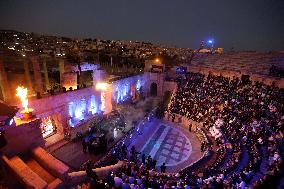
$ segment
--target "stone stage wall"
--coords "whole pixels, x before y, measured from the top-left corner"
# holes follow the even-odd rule
[[[133,95],[139,96],[138,91],[140,87],[144,90],[144,86],[146,82],[144,75],[139,75],[119,80],[108,84],[105,90],[97,90],[95,86],[78,90],[70,91],[52,96],[45,97],[40,99],[29,99],[29,107],[34,109],[34,114],[39,118],[46,118],[50,116],[54,122],[57,128],[57,133],[63,133],[71,127],[75,127],[85,121],[92,117],[96,114],[106,114],[112,111],[114,104],[121,103],[125,100],[133,98]],[[21,105],[18,106],[21,108]]]
[[[122,79],[112,82],[108,88],[109,89],[111,94],[112,94],[112,98],[113,104],[122,103],[126,100],[131,99],[135,100],[133,99],[139,98],[141,91],[145,96],[145,91],[147,94],[147,86],[146,88],[147,81],[147,77],[145,77],[145,74],[140,74],[142,75],[138,75]]]
[[[51,118],[53,123],[56,127],[56,133],[62,135],[66,132],[77,131],[79,126],[88,121],[96,115],[99,114],[106,114],[112,111],[112,110],[118,103],[122,103],[126,100],[135,100],[140,98],[140,94],[143,93],[143,96],[149,96],[150,92],[149,92],[151,83],[156,82],[158,85],[158,96],[162,97],[165,91],[176,91],[176,82],[164,82],[162,73],[158,73],[154,74],[145,72],[147,73],[144,74],[118,80],[108,84],[106,89],[102,91],[96,88],[95,86],[78,90],[70,91],[52,96],[44,97],[40,99],[29,99],[29,107],[35,110],[33,113],[40,119]],[[19,136],[26,136],[24,135],[30,132],[28,131],[23,134],[19,134]],[[9,138],[13,138],[11,136],[7,135]],[[17,105],[21,109],[21,105]],[[40,135],[40,127],[38,132]],[[39,140],[43,139],[35,139],[35,141]]]
[[[45,98],[30,100],[28,106],[34,109],[34,113],[37,117],[41,118],[45,118],[51,116],[54,121],[57,128],[57,132],[62,133],[70,126],[72,127],[81,121],[91,116],[96,113],[102,112],[101,107],[101,92],[96,90],[95,87],[86,88],[78,90],[70,91],[52,96],[45,97]]]
[[[36,116],[40,118],[45,118],[51,115],[56,124],[59,132],[63,132],[63,128],[69,126],[73,127],[81,120],[86,119],[97,113],[102,113],[106,114],[112,111],[113,107],[117,104],[125,101],[131,99],[139,98],[141,92],[146,98],[150,93],[150,86],[152,82],[156,82],[158,85],[158,96],[162,96],[165,91],[176,91],[176,82],[164,82],[162,73],[153,74],[151,73],[144,73],[146,74],[121,79],[108,84],[105,90],[97,90],[95,86],[78,90],[70,91],[52,96],[45,97],[40,99],[33,99],[29,101],[29,107],[33,108]],[[72,124],[70,120],[70,119],[72,119]]]

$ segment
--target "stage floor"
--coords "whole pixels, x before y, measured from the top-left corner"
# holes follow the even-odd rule
[[[195,134],[196,133],[191,132],[179,125],[174,123],[157,119],[153,119],[152,121],[144,125],[143,133],[134,138],[132,142],[128,147],[130,152],[130,148],[134,145],[136,147],[137,151],[141,152],[139,159],[143,153],[147,156],[149,155],[153,158],[157,160],[157,169],[160,170],[160,165],[165,162],[167,167],[167,172],[177,172],[193,163],[202,157],[201,146],[200,142]],[[61,160],[73,168],[78,170],[81,165],[86,161],[91,160],[94,162],[98,161],[104,154],[95,155],[83,153],[82,148],[81,142],[77,142],[75,143],[71,142],[51,153]]]
[[[201,146],[200,142],[195,134],[191,132],[179,125],[174,123],[156,119],[145,125],[145,128],[142,134],[135,138],[133,142],[129,147],[130,149],[132,145],[135,145],[136,149],[147,157],[149,154],[153,158],[157,160],[158,171],[160,165],[165,162],[167,167],[167,172],[177,172],[193,163],[202,157]]]

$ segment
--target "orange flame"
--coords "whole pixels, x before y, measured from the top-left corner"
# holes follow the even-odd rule
[[[22,87],[18,86],[17,90],[16,88],[17,92],[16,96],[17,96],[21,99],[22,105],[24,109],[25,112],[28,112],[29,111],[28,106],[28,102],[27,95],[28,91],[27,88]]]

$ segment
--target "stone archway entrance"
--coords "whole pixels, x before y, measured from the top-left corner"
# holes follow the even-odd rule
[[[153,96],[157,96],[157,84],[153,82],[150,87],[150,95]]]

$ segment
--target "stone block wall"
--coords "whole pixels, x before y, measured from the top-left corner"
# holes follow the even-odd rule
[[[2,159],[4,163],[5,163],[7,167],[15,177],[15,179],[19,181],[25,188],[30,189],[46,189],[48,185],[45,181],[27,166],[18,156],[14,156],[13,158],[9,159],[5,156],[3,156]]]
[[[164,80],[163,75],[164,77],[163,73],[159,73],[145,72],[144,75],[145,75],[145,79],[146,83],[145,84],[145,88],[147,92],[147,96],[150,96],[150,87],[152,83],[156,83],[157,85],[157,95],[158,97],[162,97],[163,96],[164,88],[163,90],[164,84]]]
[[[24,123],[18,126],[7,126],[3,129],[5,129],[5,133],[4,135],[8,143],[4,148],[0,149],[3,155],[4,154],[8,156],[12,156],[18,154],[18,153],[27,151],[34,147],[39,146],[43,146],[44,144],[44,140],[42,136],[40,126],[41,121],[40,119],[36,119],[29,122],[25,123]]]
[[[56,123],[57,129],[57,131],[62,132],[63,132],[64,128],[68,128],[68,121],[70,117],[69,106],[68,108],[69,103],[74,103],[78,105],[82,99],[86,99],[86,112],[88,109],[89,105],[89,101],[92,95],[94,95],[96,99],[100,99],[100,92],[96,91],[94,86],[89,88],[81,89],[80,90],[70,91],[56,95],[43,98],[30,100],[29,104],[29,108],[30,107],[34,109],[34,114],[38,116],[37,117],[41,118],[45,118],[49,116],[53,116],[52,117]]]
[[[207,68],[194,66],[190,66],[188,71],[197,73],[201,73],[205,75],[208,75],[209,73],[215,75],[222,75],[222,76],[231,78],[238,77],[240,78],[243,75],[250,75],[250,79],[255,82],[257,82],[255,81],[261,82],[267,85],[271,85],[273,84],[278,87],[280,88],[284,88],[284,78],[278,78],[265,75],[261,75],[249,73],[250,72],[240,71],[224,70],[220,70],[211,68]]]
[[[165,81],[164,84],[163,90],[164,94],[166,91],[170,91],[171,93],[175,93],[177,89],[177,83],[175,82],[169,81]]]
[[[263,53],[259,52],[228,52],[230,53],[218,54],[204,54],[196,55],[193,60],[190,66],[190,70],[195,70],[199,72],[207,74],[209,70],[213,73],[217,75],[221,74],[225,76],[235,76],[239,77],[243,74],[251,75],[255,75],[258,77],[262,77],[263,79],[257,78],[265,82],[270,83],[271,79],[269,75],[269,70],[272,65],[274,65],[283,69],[284,69],[284,52],[271,52],[267,53],[267,52]],[[279,81],[275,81],[279,87],[284,85]],[[270,79],[265,79],[268,77]]]

